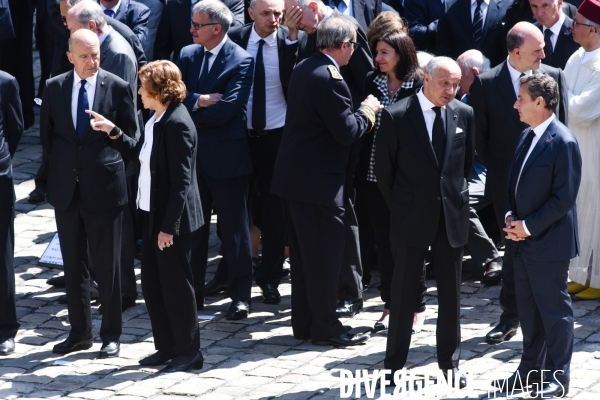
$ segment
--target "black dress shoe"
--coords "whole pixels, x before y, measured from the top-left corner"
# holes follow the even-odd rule
[[[37,187],[29,194],[28,201],[29,203],[36,204],[44,202],[46,199],[46,190],[42,188],[38,187]]]
[[[218,293],[224,291],[228,289],[228,285],[226,283],[222,283],[217,281],[214,279],[205,285],[205,289],[204,290],[206,295],[210,295]]]
[[[62,276],[58,276],[51,278],[46,281],[46,284],[50,285],[57,288],[64,288],[65,286],[65,279],[64,275]]]
[[[542,387],[531,392],[530,394],[530,398],[548,399],[551,398],[561,398],[565,397],[568,393],[569,389],[569,382],[564,383],[560,383],[556,380],[552,380],[551,382],[544,383]]]
[[[173,348],[168,350],[159,350],[155,353],[144,358],[139,360],[139,364],[143,366],[156,366],[164,364],[168,361],[176,357],[177,353]]]
[[[486,342],[493,344],[498,343],[509,340],[511,338],[516,335],[517,328],[513,328],[508,326],[508,324],[500,323],[486,335]]]
[[[363,306],[363,299],[357,300],[341,300],[338,304],[336,308],[336,314],[338,318],[342,317],[346,317],[350,318],[352,317],[362,310]]]
[[[122,312],[124,312],[128,308],[136,306],[136,299],[129,296],[125,294],[123,294],[122,297]]]
[[[485,273],[482,279],[482,283],[489,285],[496,284],[500,283],[502,276],[502,265],[496,261],[492,261],[487,265]]]
[[[294,339],[295,338],[299,340],[303,340],[306,341],[311,340],[311,335],[309,334],[305,334],[307,335],[294,335]],[[346,333],[350,332],[353,328],[352,326],[343,326],[344,332]]]
[[[458,368],[453,368],[452,371],[450,378],[448,376],[448,370],[442,370],[442,372],[447,382],[450,383],[452,387],[455,387],[455,377],[458,376],[459,388],[460,389],[464,389],[467,385],[466,375],[460,374]],[[448,379],[451,379],[451,382],[448,381]]]
[[[262,287],[261,285],[263,302],[267,304],[279,304],[281,300],[281,297],[279,292],[277,286],[269,284],[263,286]]]
[[[118,357],[120,353],[120,343],[117,341],[104,341],[100,351],[99,354],[99,358],[101,358]]]
[[[82,350],[86,350],[92,347],[93,343],[93,338],[91,337],[84,339],[76,339],[69,336],[66,340],[54,346],[52,352],[58,354],[67,354],[76,351]]]
[[[248,316],[250,307],[248,303],[240,301],[233,302],[227,312],[226,318],[230,320],[237,320],[249,317]]]
[[[377,332],[385,330],[387,330],[389,325],[389,320],[385,320],[383,321],[379,321],[375,322],[372,332]]]
[[[357,345],[365,342],[369,339],[369,335],[364,333],[352,335],[345,331],[344,333],[337,337],[322,341],[313,341],[313,344],[321,346],[327,346],[331,345],[336,346],[348,346]]]
[[[199,350],[198,354],[189,361],[184,363],[178,363],[174,360],[164,371],[166,373],[182,372],[187,370],[193,367],[195,369],[201,369],[203,366],[203,357],[201,352]]]
[[[5,339],[0,339],[0,355],[8,355],[14,352],[15,348],[15,345],[14,338],[9,338]]]
[[[67,304],[67,295],[65,294],[63,295],[62,295],[57,298],[57,302],[61,304]]]
[[[518,376],[516,372],[508,378],[504,379],[496,380],[492,381],[492,386],[498,388],[502,391],[512,391],[513,389],[518,390],[524,390],[528,387],[535,383],[539,385],[540,380],[541,377],[538,371],[534,371],[530,373],[521,374],[520,371]]]

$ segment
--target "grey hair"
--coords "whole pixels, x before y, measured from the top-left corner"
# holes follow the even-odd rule
[[[528,76],[525,76],[519,79],[521,85],[528,84],[527,91],[531,99],[534,100],[541,96],[544,100],[546,109],[554,111],[558,104],[559,92],[558,85],[553,78],[545,74],[533,74]]]
[[[477,54],[462,58],[460,62],[457,61],[457,63],[468,71],[471,71],[472,68],[477,68],[481,74],[482,73],[488,71],[491,67],[490,60],[486,57],[480,52],[475,53]]]
[[[75,15],[79,23],[83,25],[87,25],[90,21],[94,21],[98,27],[102,27],[106,24],[106,20],[105,15],[102,9],[99,4],[92,1],[86,1],[86,4],[85,4],[77,11]],[[77,0],[79,3],[86,0]],[[67,0],[70,2],[75,0]]]
[[[350,42],[355,36],[358,24],[354,18],[341,14],[331,15],[327,20],[320,23],[317,30],[317,38],[316,45],[319,50],[328,49],[336,49],[340,48],[341,44],[345,42]]]
[[[76,5],[77,4],[86,0],[66,0],[67,4],[67,6],[69,9]],[[60,4],[60,1],[65,1],[63,0],[57,0]]]
[[[456,68],[460,69],[459,65],[456,62],[456,61],[451,58],[443,56],[439,56],[431,59],[427,64],[424,69],[424,73],[433,76],[436,70],[445,63],[449,63],[452,64],[456,66]]]
[[[419,64],[420,69],[424,69],[429,62],[429,61],[435,57],[433,54],[423,51],[418,51],[417,53],[417,57]]]
[[[233,15],[227,6],[219,0],[202,0],[197,2],[193,9],[194,15],[200,13],[207,15],[211,23],[215,23],[220,25],[223,33],[227,33],[231,24],[233,21]]]
[[[594,27],[597,35],[600,36],[600,24],[598,24],[592,21],[585,17],[583,17],[585,23]]]
[[[253,9],[254,11],[254,5],[255,7],[256,0],[250,0],[249,7]]]

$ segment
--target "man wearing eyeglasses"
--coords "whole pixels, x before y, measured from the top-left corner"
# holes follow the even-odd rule
[[[580,299],[590,300],[600,298],[600,231],[594,223],[600,215],[600,206],[597,200],[600,193],[600,163],[597,158],[597,134],[600,129],[600,116],[597,110],[600,96],[600,4],[597,0],[585,0],[579,7],[572,24],[573,40],[582,46],[570,58],[565,68],[565,73],[568,89],[569,113],[569,126],[579,143],[583,161],[581,189],[577,197],[578,221],[581,243],[579,256],[571,261],[569,275],[572,282],[568,284],[569,293]]]
[[[227,313],[227,319],[240,319],[248,317],[252,275],[252,269],[247,206],[248,175],[253,171],[247,136],[246,105],[248,101],[253,78],[254,60],[252,56],[228,38],[227,33],[232,21],[232,15],[227,6],[217,0],[202,0],[195,5],[190,30],[194,44],[184,47],[177,63],[182,73],[188,92],[184,103],[188,109],[198,131],[198,150],[197,175],[203,214],[209,219],[213,206],[217,209],[224,255],[228,268],[227,286],[232,303]],[[205,276],[207,263],[210,224],[207,223],[193,234],[191,262],[196,292],[196,300],[200,309],[203,305]]]

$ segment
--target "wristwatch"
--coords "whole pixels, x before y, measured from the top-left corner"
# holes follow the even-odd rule
[[[109,138],[114,140],[119,138],[122,134],[122,133],[121,129],[116,126],[115,126],[108,135]]]

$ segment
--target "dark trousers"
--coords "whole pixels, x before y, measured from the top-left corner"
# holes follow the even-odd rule
[[[38,18],[36,22],[35,32],[36,46],[39,50],[41,71],[39,85],[37,93],[37,97],[41,99],[43,96],[43,91],[45,86],[46,80],[50,78],[52,68],[55,46],[56,37],[58,34],[55,27],[53,25],[47,12],[42,20]]]
[[[512,240],[505,240],[505,248],[503,260],[502,277],[502,286],[499,301],[502,312],[500,319],[500,323],[516,329],[519,325],[519,317],[517,309],[517,304],[515,290],[515,284],[513,260],[511,252]],[[506,226],[505,219],[506,196],[497,196],[493,201],[494,209],[499,228],[502,229]],[[502,237],[507,235],[502,230]]]
[[[368,216],[368,221],[373,232],[373,236],[375,243],[380,274],[380,279],[381,287],[380,291],[382,300],[385,304],[385,309],[390,309],[390,303],[392,282],[392,278],[394,270],[394,263],[391,249],[390,232],[390,210],[376,182],[363,180],[356,182],[357,198],[357,203],[359,198],[365,203]],[[420,289],[416,291],[414,312],[423,312],[425,309],[425,303],[424,296],[426,291],[425,278],[425,271],[423,267],[423,272],[418,284]],[[363,240],[362,233],[359,239]]]
[[[134,267],[135,259],[134,215],[137,211],[136,209],[137,191],[132,179],[134,177],[127,177],[128,203],[123,209],[123,226],[121,252],[121,293],[128,296],[133,299],[137,299],[137,289],[135,271]]]
[[[45,190],[47,189],[47,181],[49,169],[49,160],[45,152],[42,152],[42,156],[41,163],[35,178],[35,187]]]
[[[251,296],[252,278],[252,261],[250,245],[248,213],[247,209],[248,175],[222,179],[211,179],[200,166],[197,175],[203,215],[210,216],[213,204],[217,210],[224,257],[227,263],[227,280],[230,299],[234,301],[249,301]],[[210,219],[207,217],[207,222],[200,228],[192,234],[191,262],[196,296],[200,301],[204,301],[204,288],[207,263],[210,228]]]
[[[285,220],[282,200],[276,195],[271,193],[270,189],[277,153],[281,139],[283,128],[270,131],[265,136],[248,138],[253,163],[254,177],[260,197],[260,203],[262,214],[262,258],[260,266],[256,272],[256,282],[258,286],[271,285],[278,286],[281,280],[285,247]]]
[[[460,354],[460,299],[461,269],[463,248],[454,248],[449,244],[443,213],[441,213],[437,234],[431,246],[434,259],[435,274],[438,292],[438,301],[439,307],[436,331],[437,357],[439,367],[445,370],[458,366]],[[423,265],[428,248],[403,247],[395,244],[392,248],[395,268],[393,272],[390,314],[386,354],[384,362],[385,368],[396,370],[403,368],[406,362],[411,341],[412,326],[416,293],[419,289],[418,283],[423,273]]]
[[[569,260],[541,261],[525,258],[517,254],[513,257],[517,303],[523,337],[523,353],[518,369],[522,376],[531,370],[550,370],[546,374],[546,381],[551,380],[555,371],[564,371],[555,373],[556,379],[562,383],[567,383],[570,379],[570,364],[573,351],[574,329],[574,320],[570,297],[567,291],[567,287]]]
[[[196,355],[200,348],[200,339],[197,312],[192,273],[190,265],[192,234],[173,236],[173,245],[165,248],[161,251],[158,247],[158,233],[152,233],[149,228],[147,213],[144,212],[143,242],[141,275],[142,281],[142,289],[151,323],[155,346],[156,350],[176,350],[179,355]]]
[[[310,204],[285,199],[285,208],[292,274],[291,310],[293,334],[297,337],[311,337],[313,341],[327,340],[340,335],[345,331],[336,314],[338,295],[337,291],[344,250],[344,207],[329,207]]]
[[[90,299],[90,271],[86,264],[88,247],[97,283],[101,302],[104,311],[100,331],[100,338],[104,341],[119,341],[122,326],[120,267],[123,206],[99,212],[91,212],[84,207],[77,185],[70,207],[64,211],[55,210],[56,220],[63,258],[69,317],[72,337],[79,339],[92,337],[92,329]]]
[[[363,273],[361,259],[359,234],[357,217],[354,208],[355,198],[354,189],[347,189],[350,193],[346,193],[346,197],[344,201],[344,234],[345,238],[344,253],[339,279],[339,283],[338,296],[339,300],[351,300],[353,301],[362,299],[362,292],[363,288],[362,279]]]
[[[0,196],[5,196],[7,201],[0,201],[3,205],[0,209],[0,342],[15,337],[20,326],[17,318],[15,296],[15,279],[13,262],[14,248],[14,212],[12,179],[5,176],[0,176]]]

